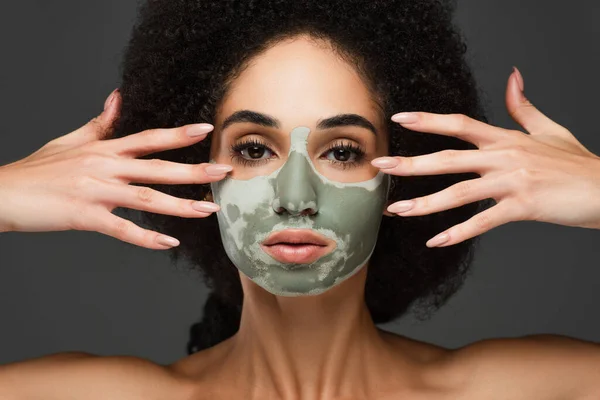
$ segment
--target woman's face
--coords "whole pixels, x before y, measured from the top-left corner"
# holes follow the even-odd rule
[[[233,165],[234,169],[228,178],[212,185],[215,202],[221,205],[221,211],[217,214],[222,238],[226,252],[237,268],[256,283],[274,294],[288,296],[319,294],[350,277],[366,264],[374,248],[389,186],[389,179],[370,164],[371,159],[388,154],[386,127],[369,91],[355,71],[330,50],[302,36],[292,41],[281,42],[253,60],[233,83],[217,112],[211,150],[211,161]]]

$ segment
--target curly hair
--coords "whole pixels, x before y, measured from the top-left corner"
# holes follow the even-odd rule
[[[122,110],[114,135],[120,137],[153,128],[168,128],[203,122],[214,123],[215,113],[230,84],[252,59],[280,41],[302,34],[326,42],[358,72],[366,85],[381,103],[389,136],[390,154],[408,157],[431,153],[447,149],[476,149],[475,145],[453,137],[413,132],[388,120],[395,112],[415,110],[445,114],[460,113],[487,123],[477,86],[466,60],[466,44],[452,20],[454,2],[437,0],[149,0],[142,5],[122,62]],[[427,248],[424,243],[436,234],[468,219],[489,205],[486,199],[456,208],[424,216],[383,218],[376,246],[369,263],[365,291],[365,301],[375,324],[390,322],[412,309],[417,318],[424,320],[443,305],[462,285],[472,264],[477,237],[449,247]],[[189,354],[212,346],[232,336],[239,329],[243,296],[238,270],[227,257],[219,234],[216,215],[199,220],[142,212],[142,223],[152,229],[179,238],[181,245],[170,250],[171,261],[187,259],[212,291],[205,305],[202,322],[192,324],[187,350]],[[392,177],[390,200],[408,199],[432,194],[460,181],[480,177],[474,173],[430,176]],[[196,145],[144,156],[183,163],[200,163],[209,161],[210,136]],[[201,200],[210,189],[209,185],[154,185],[147,186],[179,198]]]

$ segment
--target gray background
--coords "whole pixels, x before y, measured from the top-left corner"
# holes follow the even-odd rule
[[[169,264],[166,253],[132,246],[98,233],[69,231],[54,233],[7,233],[0,235],[0,364],[75,349],[103,355],[125,354],[147,358],[159,363],[169,363],[184,356],[189,325],[200,317],[207,292],[201,280]],[[118,64],[136,14],[136,2],[119,0],[87,1],[45,1],[19,0],[0,4],[0,93],[0,114],[1,120],[0,165],[28,156],[51,139],[76,129],[101,111],[105,98],[118,84]],[[599,231],[524,221],[498,227],[484,235],[473,271],[464,288],[429,322],[418,324],[410,317],[383,327],[408,336],[453,348],[486,338],[519,336],[536,333],[555,333],[592,341],[600,340],[600,323],[597,310],[600,303]],[[468,40],[470,61],[484,90],[491,124],[519,129],[506,112],[503,93],[513,64],[520,68],[524,76],[527,96],[538,108],[573,132],[594,154],[600,154],[600,130],[597,126],[600,60],[600,3],[587,0],[564,1],[508,0],[460,0],[456,18]]]

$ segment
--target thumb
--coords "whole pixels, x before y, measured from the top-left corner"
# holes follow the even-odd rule
[[[109,139],[113,132],[115,123],[119,116],[121,107],[122,101],[119,89],[117,88],[107,98],[104,105],[104,111],[98,116],[89,121],[82,129],[84,131],[82,135],[84,137],[83,141],[102,140]]]
[[[506,95],[506,106],[511,117],[533,136],[538,135],[554,135],[570,142],[574,141],[578,143],[577,139],[565,128],[549,118],[535,107],[524,95],[524,80],[519,70],[513,66],[513,71],[508,80]]]
[[[99,115],[91,120],[86,124],[78,129],[68,134],[62,136],[54,140],[53,143],[58,144],[62,146],[75,147],[82,145],[89,142],[108,139],[112,134],[114,130],[114,125],[120,113],[121,103],[121,98],[119,89],[115,89],[108,97],[105,102],[104,111]]]

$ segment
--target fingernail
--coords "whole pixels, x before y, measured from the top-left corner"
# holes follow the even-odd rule
[[[190,137],[198,138],[199,137],[203,136],[207,136],[208,133],[214,129],[214,126],[210,124],[202,123],[204,124],[199,124],[191,125],[186,128],[186,134]]]
[[[522,93],[523,91],[524,93],[524,81],[522,76],[520,72],[517,67],[513,66],[513,71],[515,72],[518,85]]]
[[[114,100],[116,96],[115,96],[117,92],[119,89],[117,88],[110,94],[106,100],[104,105],[104,109],[105,111],[110,107]]]
[[[392,157],[383,157],[372,160],[371,164],[376,167],[385,169],[390,168],[397,167],[395,166],[399,165],[399,161],[396,159]]]
[[[206,167],[205,168],[205,172],[209,175],[214,176],[218,176],[232,171],[233,167],[229,165],[217,164],[213,164]]]
[[[180,242],[176,239],[168,236],[159,236],[156,241],[159,244],[164,246],[173,247],[179,246]]]
[[[390,205],[387,210],[392,213],[399,213],[404,212],[410,210],[414,207],[415,203],[414,201],[403,201]]]
[[[450,238],[448,233],[443,233],[431,239],[426,245],[429,247],[435,247],[443,244],[447,242]]]
[[[204,212],[216,212],[220,210],[220,206],[214,203],[199,201],[192,203],[192,208],[197,211]]]
[[[400,123],[414,123],[418,121],[418,117],[415,113],[411,113],[406,112],[393,115],[391,119],[395,122]]]

